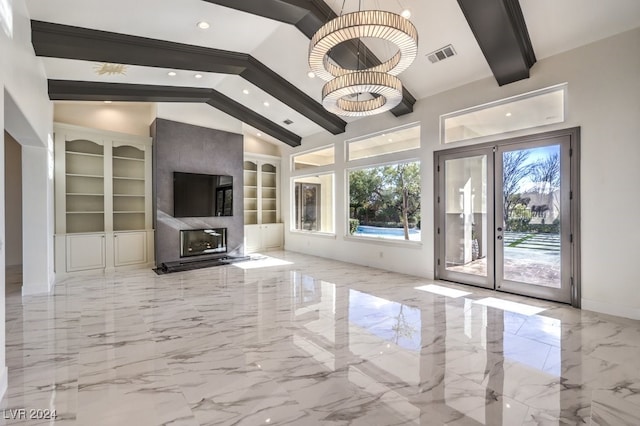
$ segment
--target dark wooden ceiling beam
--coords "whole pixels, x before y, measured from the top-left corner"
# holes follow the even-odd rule
[[[293,25],[304,34],[310,40],[317,30],[328,21],[337,17],[335,13],[324,1],[319,0],[202,0],[208,2]],[[343,67],[353,69],[375,67],[382,62],[367,47],[352,39],[332,49],[330,56],[337,63]],[[415,97],[405,88],[403,88],[403,98],[400,104],[391,110],[396,117],[413,112],[413,107],[416,101]]]
[[[284,102],[288,99],[289,93],[297,88],[288,82],[280,82],[281,77],[263,64],[252,57],[249,60],[250,66],[240,73],[241,77],[266,91],[276,98]],[[325,124],[325,128],[333,134],[343,133],[345,130],[346,123],[337,116],[333,115],[327,117],[327,112],[321,104],[309,97],[309,100],[305,102],[305,108],[304,115],[313,121],[317,122],[322,120]]]
[[[243,105],[213,89],[205,88],[148,85],[113,83],[61,80],[48,80],[48,87],[50,100],[99,101],[109,100],[116,101],[141,102],[176,102],[205,103],[291,146],[295,147],[301,145],[301,137],[258,114]]]
[[[36,56],[114,63],[237,75],[244,78],[333,134],[344,133],[347,123],[339,117],[327,111],[316,101],[248,54],[227,51],[116,33],[38,21],[32,21],[32,42]]]
[[[530,69],[535,64],[536,59],[521,8],[518,0],[458,0],[459,5],[499,85],[503,85],[528,78]]]
[[[104,62],[143,66],[156,67],[228,74],[240,74],[248,65],[249,55],[245,54],[147,38],[40,21],[31,21],[32,33],[32,43],[37,56]]]

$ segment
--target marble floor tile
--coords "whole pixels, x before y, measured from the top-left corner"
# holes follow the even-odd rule
[[[569,306],[449,283],[440,282],[289,252],[272,252],[258,261],[161,275],[142,268],[106,274],[78,275],[58,281],[53,295],[22,297],[20,293],[21,272],[15,268],[7,271],[6,302],[6,360],[8,368],[8,389],[1,402],[0,425],[287,425],[376,426],[405,425],[640,425],[640,322],[573,309]],[[55,410],[56,419],[25,418],[20,410],[51,410]],[[513,313],[513,307],[527,308]]]

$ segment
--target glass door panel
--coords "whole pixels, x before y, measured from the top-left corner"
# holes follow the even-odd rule
[[[539,142],[498,147],[496,154],[496,204],[496,287],[507,291],[566,302],[570,302],[570,250],[569,245],[570,231],[569,195],[569,137],[565,143],[560,140],[547,140]]]
[[[439,166],[444,179],[440,192],[443,196],[439,203],[441,224],[439,228],[441,244],[440,269],[440,278],[457,281],[461,280],[468,283],[493,288],[493,238],[491,233],[493,228],[492,205],[492,183],[489,171],[492,155],[491,149],[482,151],[470,152],[441,157]]]

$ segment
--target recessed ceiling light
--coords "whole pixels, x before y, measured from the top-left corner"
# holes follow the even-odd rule
[[[509,117],[513,115],[511,114],[513,113],[509,112],[504,115],[507,117]]]
[[[268,101],[264,101],[263,104],[265,107],[269,107],[270,105]]]
[[[243,92],[243,94],[247,95],[249,94],[249,90],[245,89],[241,92]]]
[[[197,23],[197,27],[201,29],[206,29],[210,28],[210,24],[208,22],[204,21],[201,21]]]
[[[389,142],[393,142],[393,139],[389,138],[388,141]]]
[[[408,9],[406,9],[401,12],[401,16],[407,19],[409,19],[411,16],[411,11]]]
[[[104,102],[105,104],[109,104],[113,102],[109,100],[105,100]]]
[[[262,134],[258,132],[256,135],[259,137],[263,136],[262,135]]]
[[[168,75],[173,77],[174,76],[178,75],[175,73],[177,72],[171,71],[167,73],[169,74]]]
[[[203,77],[201,74],[195,74],[194,78],[195,77],[197,79],[199,79]]]
[[[315,78],[315,73],[313,71],[309,71],[307,74],[308,77],[311,78]]]

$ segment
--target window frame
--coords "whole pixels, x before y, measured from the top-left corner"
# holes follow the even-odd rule
[[[566,122],[568,111],[568,83],[564,82],[550,86],[481,104],[440,115],[439,120],[439,134],[440,144],[444,150],[446,146],[454,147],[460,144],[471,142],[475,144],[493,140],[498,136],[503,135],[507,136],[525,131],[528,132],[548,126],[558,125]],[[502,129],[493,133],[477,136],[457,139],[449,141],[446,140],[446,120],[472,113],[499,107],[521,101],[530,99],[555,92],[562,92],[562,116],[560,120],[543,123],[531,126],[520,127],[512,129]]]
[[[401,156],[409,152],[420,150],[422,145],[422,126],[420,122],[413,122],[381,131],[380,131],[350,139],[344,140],[344,155],[345,163],[348,164],[359,162],[377,161],[375,159],[383,158],[387,156],[397,155]],[[376,137],[376,136],[385,135],[411,128],[417,126],[420,130],[419,142],[417,147],[404,150],[394,151],[355,159],[351,159],[350,155],[349,148],[352,143],[358,142]]]
[[[349,240],[407,247],[422,247],[422,235],[423,227],[420,228],[420,240],[416,241],[396,239],[381,237],[372,237],[351,235],[349,231],[350,209],[350,181],[349,176],[350,172],[355,171],[404,163],[418,163],[420,166],[420,178],[421,182],[420,189],[421,198],[420,209],[422,213],[423,187],[422,183],[423,177],[423,173],[422,168],[423,162],[418,154],[420,149],[417,148],[410,151],[402,151],[387,155],[393,155],[393,159],[387,158],[386,161],[380,161],[382,156],[371,157],[364,159],[354,160],[351,166],[347,165],[344,170],[345,194],[345,230],[344,239]],[[405,155],[410,152],[414,154],[410,156]],[[361,160],[371,160],[366,163]],[[378,161],[370,161],[377,158]],[[395,155],[397,154],[405,154],[403,155]],[[402,157],[397,159],[394,157]]]
[[[290,154],[289,164],[291,175],[302,173],[303,174],[308,174],[311,170],[315,171],[319,170],[323,170],[328,168],[334,170],[336,163],[336,143],[331,143],[329,144]],[[295,165],[295,158],[303,155],[310,154],[315,152],[322,151],[329,148],[333,148],[334,151],[333,156],[333,163],[319,166],[310,166],[306,168],[296,170]]]
[[[307,173],[293,175],[293,170],[290,179],[290,221],[289,232],[310,235],[329,236],[335,238],[336,234],[336,172],[332,164],[331,168],[321,172],[320,168],[314,169],[310,174],[308,169],[303,170]],[[319,177],[324,175],[332,175],[331,188],[331,209],[333,213],[331,220],[332,232],[311,230],[297,229],[299,221],[296,212],[298,205],[296,201],[296,185],[303,182],[296,182],[296,179],[301,179],[313,177]],[[322,210],[322,202],[327,199],[321,195],[319,209]],[[321,223],[326,220],[321,217],[320,220]],[[323,170],[330,166],[322,166]]]

